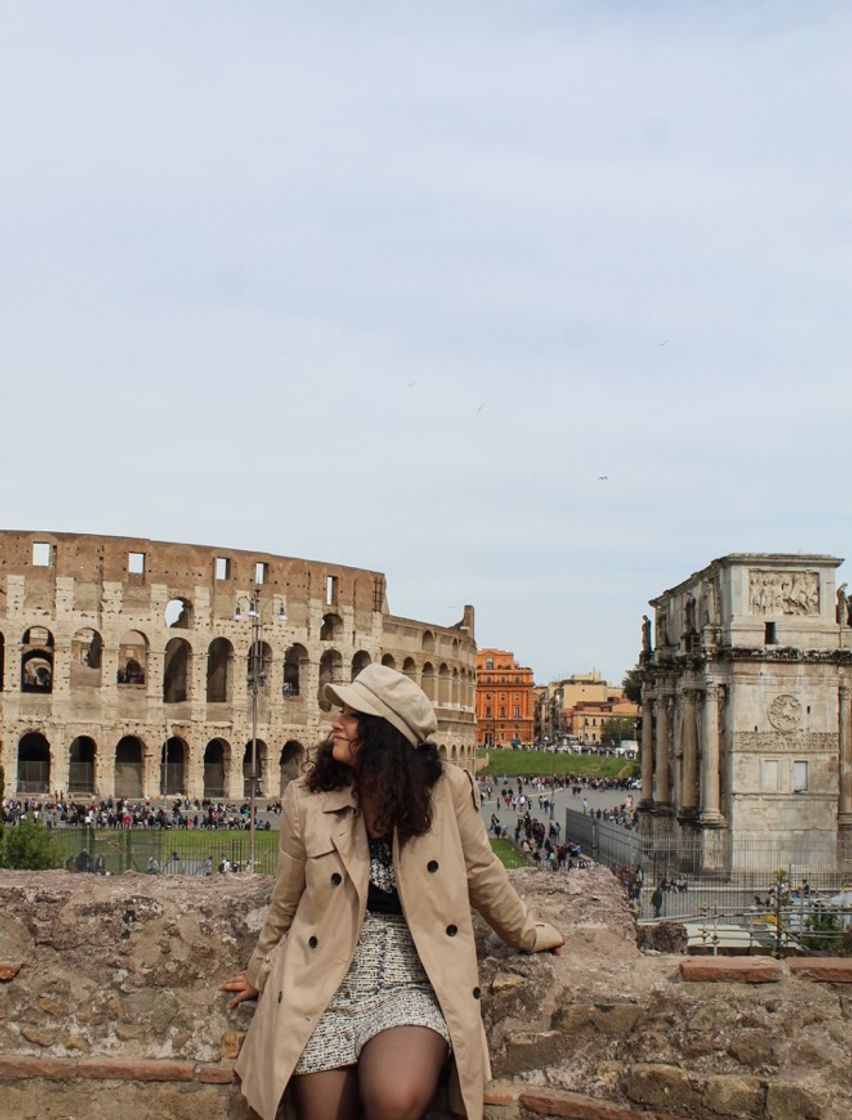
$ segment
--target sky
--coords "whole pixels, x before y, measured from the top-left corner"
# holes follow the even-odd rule
[[[636,659],[646,601],[727,552],[813,552],[852,557],[849,492],[852,235],[852,14],[846,2],[523,2],[162,2],[0,0],[0,378],[5,469],[0,474],[0,524],[8,528],[124,535],[250,549],[383,570],[392,612],[449,626],[473,603],[478,645],[511,649],[540,682],[593,668],[617,682]]]

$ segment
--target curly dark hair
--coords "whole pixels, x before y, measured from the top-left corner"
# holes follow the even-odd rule
[[[443,767],[437,747],[428,741],[415,747],[386,719],[356,712],[358,722],[358,748],[353,766],[343,764],[332,758],[333,742],[330,736],[320,747],[306,777],[306,786],[312,792],[337,790],[352,785],[356,794],[367,798],[377,811],[374,827],[383,835],[390,834],[395,827],[401,844],[428,831],[432,820],[432,790],[442,773]]]

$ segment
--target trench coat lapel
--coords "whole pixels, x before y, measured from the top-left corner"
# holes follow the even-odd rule
[[[330,825],[331,838],[357,891],[363,909],[366,904],[369,876],[370,859],[368,838],[363,814],[358,811],[351,787],[326,793],[322,812],[335,815]]]

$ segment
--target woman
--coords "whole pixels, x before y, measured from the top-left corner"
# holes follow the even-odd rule
[[[552,926],[533,920],[492,851],[480,816],[477,788],[468,774],[454,766],[444,766],[429,738],[438,729],[434,711],[425,693],[407,677],[382,665],[369,665],[349,684],[325,685],[324,696],[342,709],[308,776],[287,785],[281,820],[278,875],[265,922],[247,970],[224,982],[222,989],[235,994],[228,1007],[263,994],[236,1065],[245,1097],[264,1120],[272,1120],[289,1081],[299,1120],[418,1120],[426,1111],[449,1053],[453,1059],[450,1092],[453,1109],[473,1120],[482,1118],[484,1085],[490,1074],[478,1002],[480,993],[470,905],[476,907],[506,943],[526,951],[558,950],[564,940]]]

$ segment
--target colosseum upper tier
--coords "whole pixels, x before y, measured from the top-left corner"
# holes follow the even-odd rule
[[[181,793],[191,798],[240,799],[250,792],[253,742],[259,796],[276,799],[309,750],[328,733],[331,715],[320,693],[325,682],[348,680],[373,660],[398,669],[419,683],[436,705],[442,755],[472,768],[475,737],[475,669],[474,610],[468,605],[456,626],[442,627],[389,614],[382,572],[253,552],[119,537],[0,530],[0,752],[7,795],[27,796],[62,791],[71,796],[148,798]]]

